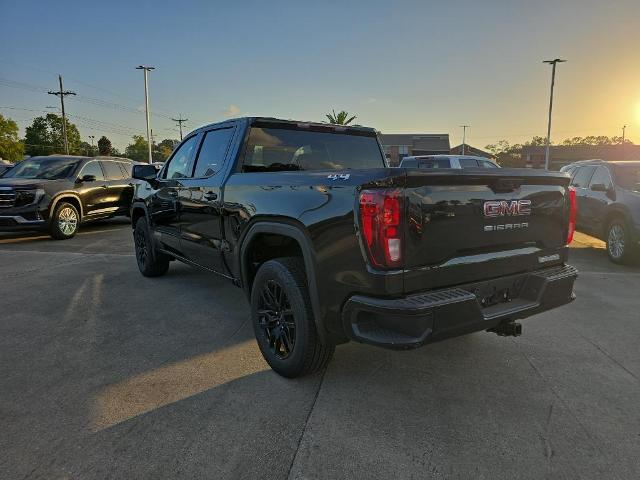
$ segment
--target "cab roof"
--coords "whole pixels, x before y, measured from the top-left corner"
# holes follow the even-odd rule
[[[196,129],[191,133],[199,132],[203,130],[207,130],[213,126],[222,126],[231,123],[245,123],[249,125],[259,123],[280,124],[305,128],[316,127],[324,129],[332,129],[336,131],[355,131],[371,133],[377,133],[376,129],[359,125],[339,125],[326,122],[301,121],[289,119],[281,119],[273,117],[248,116],[244,117],[239,117],[230,119],[220,122],[211,123],[200,127]]]

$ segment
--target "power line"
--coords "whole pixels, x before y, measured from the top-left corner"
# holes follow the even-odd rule
[[[48,94],[55,95],[59,97],[61,102],[62,124],[63,137],[64,143],[65,152],[68,156],[69,150],[67,135],[65,110],[64,103],[64,97],[70,95],[76,95],[76,93],[71,91],[65,91],[63,88],[63,82],[62,77],[63,76],[59,75],[59,91],[48,91]]]
[[[178,119],[173,118],[171,119],[179,125],[180,137],[181,142],[183,139],[182,124],[188,121],[188,119],[183,119],[181,115],[181,113]]]
[[[114,91],[109,89],[86,82],[70,76],[66,75],[66,80],[97,90],[102,91],[113,96],[125,99],[129,101],[137,102],[137,99]],[[45,69],[39,66],[18,62],[5,58],[0,60],[0,62],[12,64],[24,68],[50,74],[57,75],[57,73],[53,71]],[[170,113],[170,111],[164,108],[156,107],[156,109]],[[169,114],[164,117],[169,118]]]

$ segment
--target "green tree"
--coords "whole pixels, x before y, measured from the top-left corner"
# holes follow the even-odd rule
[[[80,155],[89,156],[93,156],[94,154],[94,149],[91,144],[85,141],[81,141],[79,146],[78,149],[78,154]]]
[[[154,156],[154,161],[162,162],[166,161],[173,151],[175,145],[177,145],[180,141],[173,139],[163,139],[156,147],[157,149]]]
[[[0,158],[13,162],[21,160],[24,154],[24,144],[18,140],[18,127],[15,121],[8,118],[5,119],[0,113]]]
[[[622,136],[614,136],[610,137],[606,136],[588,136],[586,137],[574,137],[566,139],[562,143],[563,146],[600,145],[617,145],[623,143]],[[625,139],[624,142],[626,144],[632,144],[631,140]]]
[[[355,115],[349,118],[349,113],[343,110],[337,114],[332,108],[332,113],[325,115],[331,124],[346,125],[350,124],[354,120],[357,118]]]
[[[133,135],[133,142],[126,147],[125,152],[125,156],[130,159],[135,161],[146,162],[148,158],[148,143],[142,136],[138,135]]]
[[[520,156],[522,148],[522,145],[518,144],[511,145],[507,140],[501,140],[493,144],[487,145],[485,148],[493,154],[498,164],[504,167],[515,167],[520,166]]]
[[[26,128],[25,141],[24,140],[26,153],[33,156],[37,155],[64,154],[64,145],[62,129],[62,117],[55,114],[50,113],[45,116],[35,117],[31,125]],[[67,119],[66,124],[67,136],[70,154],[79,154],[84,153],[80,146],[81,142],[79,132],[76,126]]]
[[[111,142],[106,136],[102,136],[98,141],[98,150],[100,155],[105,156],[110,156],[112,153],[113,148]]]

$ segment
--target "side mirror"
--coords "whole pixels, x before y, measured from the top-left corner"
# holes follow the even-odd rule
[[[599,192],[606,192],[608,191],[607,187],[603,184],[597,183],[599,184],[592,184],[590,188],[592,191]]]
[[[133,165],[132,178],[145,181],[149,183],[153,186],[157,185],[157,172],[156,168],[152,165],[148,164]]]
[[[77,183],[91,182],[95,182],[96,180],[96,176],[94,175],[89,174],[85,175],[81,176],[83,177],[78,178]]]

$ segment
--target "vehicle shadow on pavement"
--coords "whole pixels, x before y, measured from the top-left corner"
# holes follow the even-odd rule
[[[124,216],[110,219],[100,220],[81,225],[76,236],[92,235],[99,234],[122,229],[123,225],[130,225],[130,220]],[[5,244],[31,243],[46,242],[59,242],[51,238],[47,232],[39,231],[22,231],[18,232],[0,232],[0,245]],[[73,239],[61,241],[64,242],[74,241]]]

